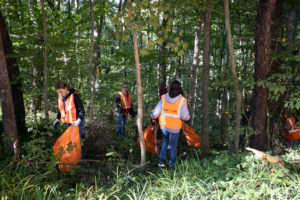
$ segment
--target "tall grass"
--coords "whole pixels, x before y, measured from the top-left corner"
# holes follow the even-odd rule
[[[293,164],[289,164],[283,169],[279,166],[261,162],[254,157],[251,153],[245,153],[238,155],[228,155],[227,152],[215,152],[209,157],[201,157],[197,151],[192,152],[189,157],[184,160],[179,160],[174,169],[169,168],[163,169],[157,168],[155,163],[150,164],[146,170],[136,170],[126,174],[128,170],[126,166],[116,169],[114,176],[98,175],[96,174],[102,170],[97,165],[91,166],[84,165],[70,173],[59,172],[55,170],[33,168],[32,166],[20,165],[15,166],[0,172],[0,199],[123,199],[137,200],[152,199],[205,199],[296,199],[300,199],[299,155],[299,151],[292,151],[280,158]]]

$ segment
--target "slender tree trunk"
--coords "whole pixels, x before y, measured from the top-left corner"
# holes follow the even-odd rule
[[[236,111],[235,130],[234,148],[234,152],[237,153],[239,152],[239,134],[241,115],[241,106],[242,96],[240,90],[238,79],[236,71],[235,60],[234,52],[233,43],[230,25],[230,20],[229,5],[228,0],[224,0],[225,14],[225,26],[227,35],[227,39],[229,52],[229,59],[231,68],[231,72],[234,80],[234,84],[236,96]]]
[[[92,84],[91,87],[90,101],[89,108],[89,118],[90,122],[93,122],[94,103],[95,87],[96,81],[95,70],[92,64],[93,58],[94,40],[94,29],[95,31],[94,24],[94,11],[93,0],[90,0],[90,4],[91,26],[91,39],[90,43],[89,60],[89,65],[88,63],[89,68],[89,72]]]
[[[9,79],[8,66],[9,61],[5,58],[7,57],[6,52],[10,52],[10,45],[7,46],[8,37],[9,38],[1,11],[0,12],[0,98],[2,110],[3,123],[5,136],[7,138],[4,142],[7,149],[14,151],[13,163],[14,161],[15,163],[18,159],[19,148],[19,144],[17,124],[13,97],[10,78]]]
[[[46,123],[49,124],[48,103],[48,79],[47,62],[48,59],[47,54],[47,37],[46,20],[46,15],[44,5],[44,0],[41,0],[42,13],[43,21],[43,31],[44,49],[44,99],[45,113]]]
[[[161,46],[160,47],[160,56],[158,70],[158,85],[159,87],[166,86],[167,80],[166,70],[167,66],[167,59],[166,57],[167,51],[166,47],[167,43],[167,39],[164,39],[164,40]],[[165,11],[167,12],[164,12],[164,15],[167,15],[168,17],[164,18],[166,17],[163,18],[162,27],[165,28],[167,27],[168,19],[169,21],[169,12]],[[162,35],[161,37],[163,37]]]
[[[136,31],[134,31],[135,26],[133,22],[132,21],[131,26],[133,30],[132,35],[133,35],[134,55],[135,59],[136,71],[137,84],[138,104],[138,112],[137,123],[139,135],[141,151],[141,164],[143,167],[146,163],[146,153],[145,142],[143,136],[142,123],[143,115],[142,96],[142,90],[141,79],[140,66],[138,50],[137,38],[137,34]],[[131,0],[128,0],[128,3],[131,3]]]
[[[258,10],[256,18],[255,43],[255,54],[254,73],[255,85],[253,90],[252,111],[252,116],[251,125],[256,133],[250,137],[250,141],[249,145],[254,148],[261,150],[266,150],[268,145],[267,142],[267,110],[268,88],[260,84],[265,84],[269,75],[270,67],[270,55],[271,33],[271,16],[275,6],[276,0],[260,0],[259,3]]]
[[[190,121],[191,125],[193,123],[193,119],[195,103],[195,87],[197,83],[198,71],[199,60],[200,44],[201,29],[202,23],[202,17],[200,14],[199,16],[195,32],[194,47],[193,61],[192,68],[190,82],[190,84],[188,100],[189,111],[191,120]]]
[[[206,155],[210,153],[209,136],[209,75],[210,53],[210,36],[211,22],[212,4],[210,0],[206,0],[207,5],[205,15],[204,28],[203,49],[203,63],[202,84],[202,111],[203,115],[202,120],[202,127],[201,125],[202,133],[202,137],[203,141],[202,150],[203,154]]]

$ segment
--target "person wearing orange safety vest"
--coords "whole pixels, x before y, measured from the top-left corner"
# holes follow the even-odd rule
[[[115,99],[115,113],[117,116],[117,135],[125,135],[125,125],[129,114],[133,117],[135,117],[135,113],[132,105],[131,96],[128,92],[128,85],[125,83],[123,83],[121,87],[122,91],[117,93]]]
[[[285,128],[286,130],[285,137],[287,141],[287,144],[288,148],[292,148],[293,149],[297,147],[298,143],[298,139],[300,139],[300,129],[296,124],[296,119],[294,117],[290,116],[289,116],[286,121]]]
[[[63,82],[59,80],[56,84],[55,88],[58,95],[58,111],[56,119],[53,124],[55,130],[57,128],[59,121],[64,122],[62,123],[67,123],[68,127],[72,125],[78,126],[79,128],[80,137],[82,140],[83,136],[83,131],[85,122],[84,117],[85,113],[83,105],[78,93],[73,89],[69,89],[69,86]],[[82,157],[83,159],[83,154]]]
[[[152,114],[151,118],[155,119],[159,118],[159,122],[163,135],[163,141],[161,147],[159,163],[159,167],[165,167],[166,157],[167,157],[168,143],[170,143],[170,159],[169,164],[171,168],[175,167],[176,160],[177,154],[177,147],[179,135],[180,131],[182,127],[182,121],[189,121],[190,117],[187,105],[187,100],[181,95],[183,94],[180,82],[176,80],[171,83],[170,87],[170,91],[166,94],[162,95],[161,99],[156,106]]]

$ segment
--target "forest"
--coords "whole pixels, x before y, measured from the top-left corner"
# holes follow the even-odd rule
[[[72,0],[0,0],[0,184],[0,199],[213,199],[300,199],[300,192],[300,2],[295,0]],[[158,123],[152,120],[152,113],[160,101],[163,110],[158,120],[161,128],[165,107],[172,104],[163,102],[172,94],[174,81],[181,84],[183,98],[189,114],[189,120],[180,120],[176,164],[161,168],[160,163],[163,150],[165,133],[163,129],[163,143],[156,145],[157,139]],[[63,169],[71,163],[61,161],[62,154],[56,152],[56,146],[69,129],[78,143],[66,139],[65,146],[59,146],[65,154],[76,151],[80,159],[67,170]],[[151,129],[155,136],[155,145],[160,153],[148,151],[150,138],[145,138],[146,131]],[[199,145],[189,145],[186,126],[197,133],[200,141]],[[173,148],[170,134],[170,150],[166,149],[167,159],[172,159]],[[124,132],[120,129],[120,120],[126,120]],[[161,96],[161,88],[167,89],[166,95]],[[130,95],[123,96],[125,88]]]

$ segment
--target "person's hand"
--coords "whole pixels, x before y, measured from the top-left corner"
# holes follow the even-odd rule
[[[131,114],[134,119],[136,115],[136,113],[135,112],[131,112],[133,113]]]
[[[56,119],[53,124],[54,129],[58,129],[57,128],[59,122],[59,119]]]
[[[76,120],[73,124],[73,125],[78,126],[80,124],[81,120],[80,118]]]
[[[151,122],[152,126],[155,126],[155,119],[151,119]]]

